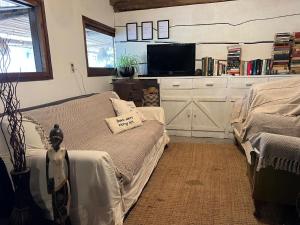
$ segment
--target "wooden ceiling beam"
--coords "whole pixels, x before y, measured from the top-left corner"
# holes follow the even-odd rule
[[[232,0],[110,0],[110,3],[113,7],[115,12],[119,12],[136,10],[149,9],[167,7],[177,6],[188,5],[197,4],[212,3],[230,1],[234,1]]]

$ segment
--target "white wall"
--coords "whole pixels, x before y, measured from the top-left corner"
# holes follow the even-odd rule
[[[19,83],[18,90],[18,96],[21,102],[21,107],[26,107],[75,96],[85,94],[80,76],[82,76],[85,88],[87,93],[99,92],[111,89],[111,77],[87,77],[86,63],[84,45],[84,40],[82,22],[82,14],[90,18],[110,26],[114,27],[114,13],[112,8],[109,3],[109,0],[44,0],[50,48],[54,80],[27,82]],[[75,64],[76,72],[71,74],[70,65],[71,62]]]
[[[166,19],[170,20],[170,26],[182,24],[215,23],[219,22],[236,24],[245,21],[254,19],[274,17],[289,14],[300,13],[300,0],[239,0],[235,1],[174,7],[146,10],[117,13],[115,15],[115,26],[124,26],[130,22],[138,22],[138,26],[144,21],[153,21],[155,29],[157,20],[161,20]],[[170,29],[170,41],[186,43],[201,42],[244,42],[267,41],[273,41],[275,32],[289,32],[300,31],[300,16],[289,17],[270,20],[250,22],[239,26],[218,25],[210,26],[182,27],[175,27]],[[146,62],[146,47],[147,43],[118,43],[126,40],[126,27],[117,28],[117,34],[116,38],[117,56],[127,53],[139,56],[141,62]],[[259,58],[271,58],[272,44],[256,44],[254,45],[242,45],[242,60],[249,60]],[[204,45],[197,45],[197,58],[199,59],[206,56],[210,56],[219,59],[226,59],[227,49],[226,45]],[[141,72],[146,74],[146,66],[142,66]],[[200,62],[196,62],[196,68],[201,67]],[[139,28],[139,40],[141,40],[141,31]],[[154,36],[156,40],[157,35],[154,30]]]

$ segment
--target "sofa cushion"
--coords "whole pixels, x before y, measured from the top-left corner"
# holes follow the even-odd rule
[[[164,126],[157,121],[145,121],[142,126],[114,135],[106,136],[95,136],[87,142],[79,144],[77,149],[88,150],[95,150],[104,151],[108,153],[111,157],[117,169],[122,175],[126,181],[130,181],[133,177],[139,171],[143,164],[145,158],[150,152],[158,141],[163,135],[164,131]]]
[[[115,134],[121,133],[122,132],[142,125],[142,122],[139,116],[138,115],[135,111],[118,116],[119,117],[113,117],[105,119],[111,131]]]
[[[111,135],[111,132],[104,119],[116,116],[111,103],[110,98],[119,98],[114,92],[109,91],[99,94],[97,94],[84,98],[77,99],[53,106],[46,107],[29,111],[23,114],[25,117],[33,121],[38,125],[39,125],[40,133],[43,133],[42,138],[47,148],[47,141],[50,131],[56,123],[59,124],[64,133],[64,138],[63,145],[68,146],[68,148],[77,149],[78,144],[87,142],[96,135]]]
[[[139,111],[133,101],[123,101],[125,100],[111,98],[112,104],[115,111],[118,117],[119,116],[133,111],[137,113],[141,120],[141,121],[145,121],[145,118],[142,112]]]

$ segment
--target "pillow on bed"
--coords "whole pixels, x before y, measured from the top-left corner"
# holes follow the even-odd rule
[[[140,118],[142,120],[140,121],[145,121],[145,118],[143,114],[139,111],[137,109],[133,101],[126,101],[119,99],[110,98],[111,101],[114,109],[117,115],[118,116],[123,115],[130,112],[136,112]]]
[[[124,131],[140,126],[143,124],[139,116],[136,112],[130,112],[117,117],[114,117],[105,119],[106,122],[108,126],[113,133],[113,134],[117,134]]]

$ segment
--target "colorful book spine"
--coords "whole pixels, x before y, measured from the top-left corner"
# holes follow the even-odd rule
[[[234,45],[236,46],[232,46],[228,47],[227,62],[227,73],[231,75],[240,75],[241,73],[241,47],[238,45]]]
[[[296,74],[300,74],[300,32],[295,32],[293,35],[292,53],[291,54],[290,71],[291,73]]]
[[[273,58],[272,69],[272,73],[275,74],[285,74],[289,73],[290,69],[289,70],[290,64],[290,59],[292,40],[292,35],[289,33],[277,33],[275,36],[273,49],[272,60]]]

